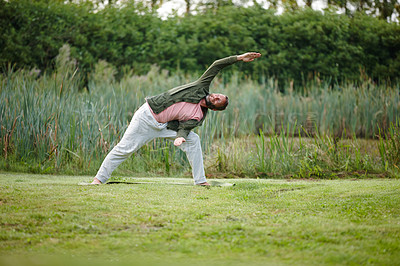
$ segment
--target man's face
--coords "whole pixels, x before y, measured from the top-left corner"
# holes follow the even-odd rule
[[[206,101],[207,107],[216,111],[218,111],[219,110],[215,108],[218,108],[222,107],[225,105],[227,98],[226,96],[222,94],[217,94],[213,93],[206,96]]]

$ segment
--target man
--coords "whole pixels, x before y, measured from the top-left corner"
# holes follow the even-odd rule
[[[97,184],[105,183],[110,177],[115,168],[143,145],[156,138],[166,138],[174,141],[174,145],[180,147],[186,154],[192,168],[192,174],[196,185],[206,186],[210,186],[205,177],[202,153],[199,136],[190,130],[201,125],[205,118],[208,110],[221,111],[227,107],[228,103],[228,97],[224,95],[220,94],[209,93],[209,87],[211,82],[221,69],[239,61],[250,62],[262,55],[259,53],[249,52],[241,55],[228,57],[214,62],[197,81],[174,88],[164,93],[151,97],[146,98],[146,101],[135,113],[130,124],[120,142],[111,151],[106,157],[92,183]]]

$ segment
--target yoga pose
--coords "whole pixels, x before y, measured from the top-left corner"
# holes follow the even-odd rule
[[[228,104],[228,97],[222,94],[209,93],[209,88],[210,84],[214,78],[223,68],[239,61],[250,62],[262,55],[260,53],[250,52],[236,56],[232,56],[215,61],[204,73],[197,81],[177,87],[158,95],[146,98],[146,102],[136,111],[124,135],[121,140],[111,151],[105,158],[92,183],[97,184],[105,183],[110,177],[115,168],[141,147],[150,141],[156,138],[166,138],[174,141],[174,145],[180,147],[186,154],[192,168],[192,174],[196,185],[209,186],[205,177],[202,152],[199,136],[190,130],[202,124],[209,109],[216,111],[220,111],[225,110]]]

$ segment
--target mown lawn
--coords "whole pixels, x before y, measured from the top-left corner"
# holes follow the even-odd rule
[[[209,189],[201,187],[169,184],[173,182],[191,183],[191,179],[163,178],[132,178],[131,181],[152,182],[148,184],[124,184],[93,186],[77,186],[80,181],[90,181],[90,177],[57,176],[1,173],[0,181],[0,265],[28,264],[33,265],[53,265],[90,264],[113,265],[117,264],[160,265],[266,265],[322,265],[332,264],[349,265],[400,265],[400,179],[310,180],[238,179],[218,181],[237,183],[232,187],[213,187]]]

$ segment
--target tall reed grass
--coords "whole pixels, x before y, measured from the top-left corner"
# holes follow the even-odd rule
[[[89,78],[89,83],[86,89],[81,88],[81,78],[76,64],[69,56],[69,46],[64,46],[60,51],[54,73],[39,73],[35,70],[16,70],[9,66],[5,74],[0,76],[0,121],[1,155],[4,160],[0,168],[9,169],[9,162],[19,162],[23,168],[39,172],[56,172],[68,169],[82,173],[92,173],[96,171],[105,155],[121,138],[133,114],[144,102],[146,96],[155,95],[175,86],[195,80],[197,77],[181,74],[170,75],[154,66],[147,75],[137,76],[128,70],[120,80],[116,82],[114,68],[105,62],[99,62]],[[279,92],[277,83],[271,79],[261,84],[251,80],[240,78],[239,72],[227,82],[222,82],[222,78],[216,78],[211,89],[212,92],[220,92],[230,96],[230,105],[225,112],[209,112],[209,116],[202,127],[195,130],[202,138],[203,150],[207,153],[211,152],[212,143],[217,139],[225,140],[233,137],[244,138],[261,133],[260,137],[271,136],[268,146],[259,142],[257,149],[260,165],[254,168],[261,172],[290,172],[292,168],[290,161],[301,155],[287,140],[291,137],[307,136],[314,137],[331,136],[325,140],[331,142],[340,137],[360,137],[371,138],[394,131],[390,125],[395,125],[400,116],[400,102],[398,89],[389,88],[366,82],[358,86],[347,84],[332,87],[327,83],[313,82],[300,93],[294,92],[289,84],[285,92]],[[124,167],[134,172],[149,172],[175,173],[187,170],[185,156],[164,140],[156,140],[130,159],[128,163],[135,166]],[[223,165],[223,157],[232,156],[220,148],[218,157],[220,171],[227,167]],[[269,162],[271,158],[288,163],[287,167],[276,169]],[[313,156],[312,151],[307,151],[304,156]],[[313,167],[305,162],[303,167]]]

